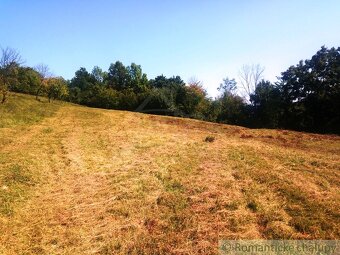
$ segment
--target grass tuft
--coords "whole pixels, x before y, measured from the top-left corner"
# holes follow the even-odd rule
[[[204,141],[207,142],[211,143],[215,141],[215,137],[213,136],[207,136]]]

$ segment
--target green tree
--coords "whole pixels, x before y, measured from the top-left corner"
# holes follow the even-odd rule
[[[108,72],[104,72],[100,67],[96,66],[94,66],[92,70],[91,74],[97,83],[103,83],[105,79],[106,79],[108,74],[106,73]]]
[[[145,98],[144,99],[136,110],[136,111],[151,112],[156,114],[173,115],[177,115],[182,116],[186,114],[183,111],[183,106],[185,103],[186,93],[187,93],[185,84],[180,76],[174,76],[170,78],[161,75],[149,81],[149,89],[141,96]]]
[[[17,73],[17,77],[16,81],[11,87],[11,91],[19,92],[22,93],[35,94],[41,83],[40,74],[32,68],[30,67],[18,67]]]
[[[91,101],[87,103],[90,107],[91,106],[108,109],[119,109],[119,96],[120,92],[117,91],[99,84],[97,84],[91,88],[95,96],[91,97]]]
[[[84,67],[81,67],[80,69],[75,72],[75,77],[71,79],[70,83],[70,87],[73,88],[78,88],[81,90],[85,90],[94,85],[96,81],[95,77],[90,74]]]
[[[279,121],[281,114],[281,108],[282,102],[279,88],[268,81],[263,80],[258,83],[253,94],[250,95],[250,98],[252,110],[252,125],[256,127],[260,127],[275,128],[279,127]]]
[[[130,82],[129,87],[135,91],[136,93],[145,92],[148,88],[148,82],[147,75],[142,72],[142,69],[140,65],[136,65],[135,63],[132,63],[127,69],[129,77],[128,79]]]
[[[69,98],[71,102],[79,103],[80,104],[91,105],[90,102],[93,101],[93,96],[96,96],[93,89],[97,82],[94,76],[89,73],[86,69],[86,68],[81,67],[80,69],[75,72],[75,77],[73,77],[69,83]]]
[[[48,85],[47,82],[48,80],[52,75],[47,65],[40,63],[42,64],[38,64],[34,69],[39,73],[40,77],[40,82],[39,86],[38,86],[35,94],[36,96],[36,100],[39,100],[39,96],[45,93],[46,93]]]
[[[206,97],[207,96],[207,92],[206,91],[203,87],[202,82],[199,81],[193,78],[192,78],[184,88],[182,97],[180,102],[179,103],[178,108],[187,116],[192,117],[190,118],[205,119],[207,112],[207,108],[209,107],[209,103]]]
[[[163,75],[159,75],[161,76],[154,77],[156,78],[149,81],[151,87],[154,88],[162,88],[167,86],[169,82],[167,78]]]
[[[244,125],[247,116],[246,113],[246,105],[243,98],[237,95],[231,94],[227,95],[225,95],[220,98],[219,97],[220,109],[221,109],[219,115],[218,113],[217,121],[220,122],[228,124]]]
[[[236,79],[230,79],[227,77],[223,79],[223,81],[218,88],[218,92],[219,91],[223,94],[221,95],[229,94],[233,94],[237,88],[237,84],[235,80]]]
[[[158,110],[159,112],[163,112],[168,115],[171,114],[182,115],[180,105],[183,105],[186,91],[185,90],[185,84],[183,80],[182,80],[180,76],[174,76],[170,78],[166,78],[165,76],[161,75],[154,79],[149,82],[151,87],[154,92],[152,93],[153,101],[153,108]]]
[[[108,72],[107,81],[108,86],[113,89],[120,91],[126,89],[128,89],[130,84],[130,78],[128,69],[124,66],[122,62],[118,61],[114,62],[116,63],[110,65]]]
[[[243,98],[242,98],[235,93],[237,88],[237,84],[235,80],[227,77],[223,81],[218,89],[221,94],[216,100],[217,104],[214,108],[219,110],[217,117],[217,121],[229,124],[233,124],[242,125],[245,123],[246,115],[246,105]]]
[[[298,65],[290,67],[287,71],[283,72],[280,78],[280,89],[283,99],[283,115],[281,121],[281,125],[287,128],[317,132],[327,132],[340,133],[340,67],[340,47],[328,49],[326,47],[322,47],[310,60],[300,61]]]
[[[50,78],[47,80],[47,84],[46,91],[47,89],[47,94],[49,101],[58,99],[61,100],[66,98],[69,94],[67,83],[62,77],[52,77],[54,78]]]

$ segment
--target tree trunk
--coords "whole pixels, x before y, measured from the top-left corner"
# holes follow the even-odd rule
[[[37,92],[36,93],[36,100],[39,101],[39,94],[41,90],[41,88],[38,88]]]
[[[5,91],[2,91],[2,97],[1,104],[4,104],[7,98],[7,91],[3,90]]]

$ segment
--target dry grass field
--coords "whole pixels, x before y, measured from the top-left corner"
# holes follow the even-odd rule
[[[240,127],[203,122],[195,120],[149,115],[131,112],[95,109],[59,102],[49,103],[35,101],[32,96],[13,94],[5,105],[0,106],[0,254],[213,254],[218,254],[218,239],[340,239],[340,233],[340,137],[279,130],[253,130]]]

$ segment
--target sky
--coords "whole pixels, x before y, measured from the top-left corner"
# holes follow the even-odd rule
[[[210,96],[216,96],[218,86],[225,77],[238,79],[239,71],[244,64],[259,64],[265,67],[264,78],[274,82],[278,76],[290,66],[296,64],[302,59],[309,59],[324,45],[328,47],[340,47],[340,0],[153,0],[77,0],[0,0],[0,46],[14,48],[20,52],[27,66],[34,66],[40,63],[47,64],[55,75],[62,76],[67,79],[71,79],[80,67],[85,67],[89,72],[96,65],[107,71],[110,64],[118,60],[129,66],[133,62],[141,66],[150,79],[162,74],[168,77],[179,74],[186,83],[192,76],[202,81]]]

